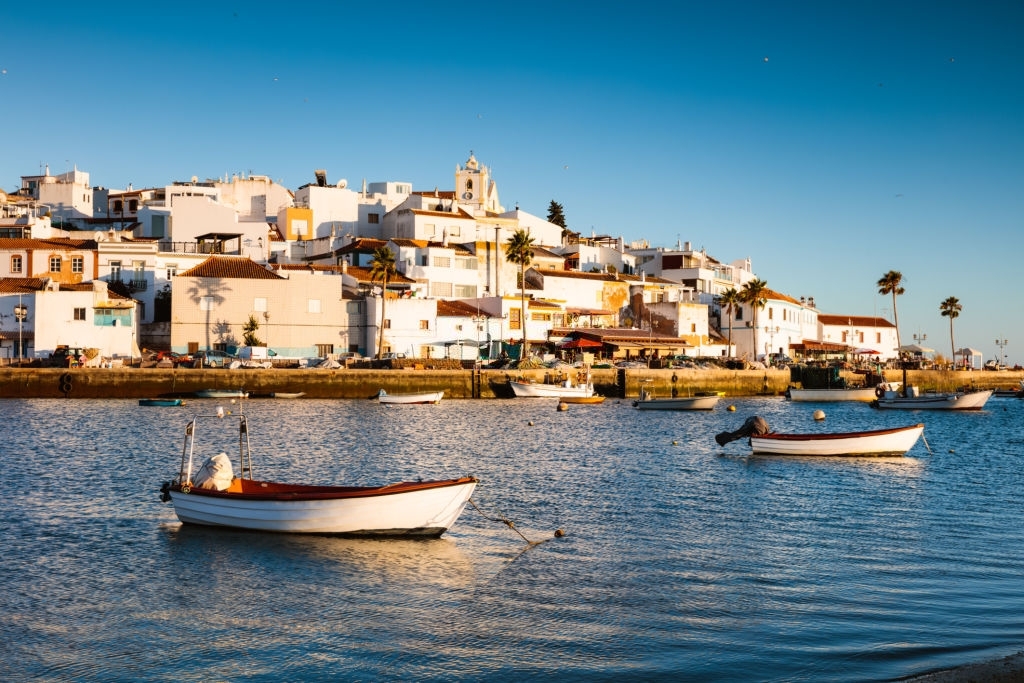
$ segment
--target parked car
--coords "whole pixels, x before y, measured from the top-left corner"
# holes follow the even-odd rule
[[[49,363],[52,367],[69,367],[76,366],[85,353],[85,349],[81,347],[71,347],[67,345],[58,345],[54,351],[50,354]]]
[[[219,350],[209,350],[205,351],[200,351],[193,355],[193,363],[192,367],[199,368],[223,368],[227,367],[233,362],[240,359],[235,356]]]

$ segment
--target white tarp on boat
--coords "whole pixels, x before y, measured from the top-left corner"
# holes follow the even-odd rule
[[[223,491],[229,487],[233,478],[233,472],[230,460],[223,452],[209,458],[195,474],[193,481],[196,488]]]

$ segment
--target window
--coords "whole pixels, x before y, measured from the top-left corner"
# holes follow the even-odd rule
[[[428,330],[430,329],[429,324],[429,320],[420,320],[419,323],[419,329],[422,330]]]
[[[138,209],[138,199],[133,199],[129,200],[128,207],[128,211],[131,213],[136,213]]]
[[[383,322],[383,328],[386,329],[391,329],[391,320],[386,318]]]
[[[455,284],[453,289],[455,298],[475,298],[477,295],[477,285],[461,285]]]
[[[307,303],[307,312],[311,314],[317,314],[321,313],[321,301],[318,299],[309,299]]]
[[[166,264],[166,279],[169,280],[173,279],[176,275],[177,269],[177,264]]]
[[[367,220],[368,224],[379,224],[379,220],[380,216],[378,213],[369,213],[367,216]]]
[[[292,234],[296,236],[304,236],[308,234],[308,221],[304,220],[295,219],[291,221]]]
[[[71,260],[71,265],[72,273],[81,274],[84,270],[84,258],[81,256],[73,256]]]
[[[11,259],[11,273],[22,273],[22,256],[18,255],[14,255]]]
[[[257,312],[267,312],[267,299],[264,297],[258,297],[254,299],[253,310]]]
[[[456,267],[460,269],[473,270],[478,270],[478,263],[476,258],[470,257],[456,257],[455,262]]]
[[[86,320],[86,309],[83,307],[77,307],[73,309],[74,320],[78,321],[82,321]]]
[[[166,217],[162,215],[154,215],[152,218],[152,231],[151,236],[157,238],[166,237]]]
[[[200,310],[205,311],[209,311],[214,310],[214,297],[210,296],[201,296],[200,299]]]
[[[447,234],[452,237],[457,237],[461,235],[461,226],[449,226],[447,229]]]
[[[120,261],[110,261],[110,281],[121,281],[121,265],[122,265]]]
[[[517,308],[512,308],[509,312],[509,330],[516,330],[521,329],[521,309]]]
[[[118,213],[122,213],[124,208],[124,203],[120,200],[115,200],[113,203],[113,212]]]
[[[61,273],[62,260],[60,256],[51,256],[49,259],[49,271],[53,273]]]
[[[436,282],[431,282],[431,295],[435,297],[452,297],[452,283]]]
[[[431,237],[436,235],[436,224],[424,224],[424,233],[426,237]]]
[[[451,268],[451,258],[444,256],[434,256],[433,259],[433,266],[440,268]]]
[[[325,344],[315,344],[317,349],[317,353],[318,357],[325,358],[330,355],[334,353],[334,345],[330,343]]]
[[[743,310],[742,306],[737,306],[739,307],[735,307],[735,320],[739,321],[743,321]]]

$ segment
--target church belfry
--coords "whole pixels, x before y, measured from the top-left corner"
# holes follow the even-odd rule
[[[499,213],[503,211],[498,200],[498,196],[496,184],[490,177],[490,170],[485,166],[481,166],[470,150],[470,156],[464,165],[457,165],[455,191],[460,205],[464,206],[472,213],[483,211],[495,212]]]

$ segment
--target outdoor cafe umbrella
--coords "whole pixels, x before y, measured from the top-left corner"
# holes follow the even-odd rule
[[[881,353],[875,349],[865,348],[861,348],[863,349],[858,349],[854,351],[854,355],[878,355]]]

